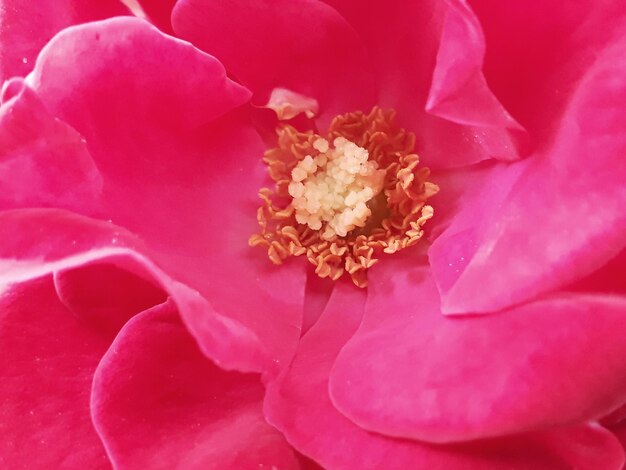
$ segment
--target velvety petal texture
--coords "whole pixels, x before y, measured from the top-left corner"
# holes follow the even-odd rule
[[[168,34],[172,34],[171,17],[172,10],[177,0],[128,0],[127,3],[132,2],[139,7],[140,11],[154,24],[160,29]]]
[[[0,207],[6,209],[22,207],[45,206],[70,209],[76,209],[90,212],[94,210],[94,205],[102,190],[102,177],[89,152],[84,138],[71,127],[57,119],[48,112],[34,92],[26,86],[20,77],[4,83],[0,113]]]
[[[349,420],[335,409],[328,394],[328,381],[331,368],[341,349],[358,328],[365,303],[365,294],[347,282],[337,284],[322,316],[303,338],[295,358],[289,368],[276,382],[269,384],[265,404],[265,412],[270,422],[285,434],[289,442],[302,452],[318,461],[324,468],[349,469],[353,468],[372,469],[383,468],[396,469],[488,469],[501,468],[532,469],[579,468],[591,470],[597,468],[620,468],[624,461],[624,454],[617,440],[608,432],[598,426],[579,426],[493,440],[444,446],[437,446],[368,432]],[[368,398],[356,388],[350,394],[353,399]],[[367,377],[377,383],[387,376],[381,370],[377,377]],[[352,367],[356,376],[362,367]],[[428,361],[423,355],[419,360]]]
[[[181,41],[166,36],[142,20],[121,18],[70,28],[58,36],[43,50],[34,72],[26,79],[50,112],[80,133],[87,143],[87,148],[102,176],[103,186],[94,211],[86,202],[82,213],[111,221],[142,237],[147,249],[141,253],[159,265],[182,291],[197,292],[184,300],[189,307],[180,309],[205,352],[223,365],[250,371],[268,371],[290,357],[300,334],[305,265],[294,263],[275,270],[260,251],[250,249],[246,241],[258,228],[256,220],[257,193],[267,178],[261,159],[262,143],[241,112],[222,116],[247,100],[250,92],[226,78],[223,67],[216,60]],[[57,257],[68,251],[76,253],[75,247],[60,248]],[[207,327],[215,318],[220,326],[217,331]],[[240,351],[235,336],[244,342]]]
[[[169,301],[135,317],[124,327],[103,358],[94,377],[92,409],[95,424],[115,468],[180,468],[189,469],[212,468],[266,468],[299,469],[295,455],[280,433],[266,423],[261,412],[263,389],[259,376],[224,371],[205,358],[182,323],[173,303]]]
[[[332,401],[348,417],[367,429],[399,437],[414,438],[434,442],[458,441],[523,432],[600,418],[623,403],[626,398],[626,348],[621,333],[625,325],[626,298],[605,295],[559,294],[494,315],[451,318],[441,315],[438,292],[427,271],[409,256],[392,264],[380,264],[371,274],[371,286],[364,319],[358,331],[341,352],[331,374],[330,385]]]
[[[36,2],[25,0],[1,0],[0,5],[0,82],[15,76],[24,76],[32,70],[36,57],[43,46],[57,33],[68,26],[115,16],[128,14],[129,12],[119,0],[93,0],[87,1],[75,0],[40,0]]]
[[[21,284],[3,292],[0,298],[0,427],[0,462],[4,468],[83,468],[104,469],[111,468],[101,443],[91,424],[89,404],[90,388],[94,370],[111,339],[71,314],[57,298],[51,276],[41,279]]]
[[[482,71],[484,44],[480,25],[465,2],[461,0],[431,0],[416,2],[407,2],[398,0],[369,2],[366,9],[361,3],[348,0],[328,0],[330,4],[356,29],[368,52],[376,76],[378,105],[397,110],[399,122],[417,134],[416,149],[423,162],[432,168],[456,167],[491,159],[516,160],[523,154],[522,141],[523,133],[487,86]],[[475,117],[478,110],[488,111],[479,120]]]
[[[495,200],[485,199],[485,189],[479,188],[474,198],[469,197],[446,232],[436,240],[430,252],[430,259],[436,279],[442,294],[442,309],[447,313],[480,312],[492,311],[523,301],[581,278],[601,266],[621,251],[626,244],[626,215],[622,209],[626,201],[626,162],[622,156],[626,150],[626,138],[623,130],[626,114],[620,103],[626,94],[626,36],[622,35],[601,50],[572,93],[563,118],[551,144],[524,162],[513,164],[499,176]]]
[[[285,88],[318,101],[323,122],[327,123],[336,114],[370,108],[375,104],[373,78],[369,61],[362,44],[349,24],[334,10],[322,2],[315,0],[239,0],[226,2],[219,0],[182,0],[177,2],[172,16],[175,33],[223,61],[229,72],[255,93],[255,103],[266,104],[274,88]]]
[[[33,6],[21,0],[0,0],[0,345],[0,468],[188,469],[546,469],[619,470],[625,467],[626,365],[626,288],[623,281],[626,265],[626,4],[620,0],[581,0],[565,6],[560,0],[323,0],[45,0]],[[273,185],[262,159],[279,121],[323,133],[335,114],[369,110],[376,105],[397,111],[397,123],[416,134],[416,151],[442,191],[432,201],[436,215],[419,246],[385,257],[368,272],[369,288],[357,289],[348,279],[320,280],[303,257],[272,266],[263,250],[248,247],[249,237],[258,232],[259,189]]]

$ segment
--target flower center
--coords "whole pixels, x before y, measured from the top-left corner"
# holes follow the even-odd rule
[[[377,262],[383,254],[390,254],[416,244],[423,234],[422,225],[433,216],[433,208],[425,204],[427,199],[438,191],[438,187],[427,181],[431,171],[418,167],[419,159],[414,150],[415,136],[394,125],[395,114],[375,108],[368,114],[357,112],[336,116],[325,136],[311,132],[301,132],[287,124],[278,128],[278,146],[265,152],[264,161],[275,184],[275,189],[263,188],[259,193],[263,203],[256,214],[261,231],[250,238],[250,246],[264,246],[272,263],[281,264],[287,257],[306,255],[318,275],[336,280],[347,272],[358,287],[367,286],[367,270]]]
[[[307,225],[312,230],[322,230],[321,235],[322,239],[330,241],[338,237],[344,237],[356,227],[363,227],[372,212],[367,203],[382,191],[385,174],[385,170],[379,170],[377,162],[368,160],[369,155],[367,150],[341,137],[336,137],[333,142],[334,148],[330,148],[328,140],[320,137],[313,142],[313,148],[320,152],[314,158],[310,155],[299,161],[291,172],[291,180],[287,189],[293,199],[292,204],[295,210],[295,218],[298,223]]]

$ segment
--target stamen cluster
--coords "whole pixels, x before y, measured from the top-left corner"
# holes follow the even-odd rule
[[[287,257],[306,255],[318,275],[336,280],[347,272],[357,286],[367,286],[367,270],[377,262],[382,254],[390,254],[413,245],[423,236],[423,224],[433,216],[433,209],[425,201],[438,191],[438,187],[427,181],[431,171],[419,166],[419,158],[414,152],[415,136],[394,125],[394,113],[375,108],[368,114],[358,112],[337,116],[325,137],[311,131],[301,132],[288,124],[277,128],[278,146],[266,152],[263,159],[275,184],[275,189],[263,188],[259,194],[264,203],[256,213],[261,232],[250,237],[250,246],[264,246],[272,263],[281,264]]]
[[[297,163],[291,173],[292,180],[289,184],[288,191],[292,197],[296,221],[301,224],[306,224],[313,230],[320,230],[324,226],[321,236],[324,240],[333,240],[336,236],[343,237],[357,227],[364,227],[371,211],[367,203],[382,190],[385,172],[378,169],[378,163],[368,160],[368,151],[341,137],[336,137],[333,142],[334,148],[330,148],[327,139],[319,138],[313,142],[313,147],[320,152],[315,158],[309,155]]]

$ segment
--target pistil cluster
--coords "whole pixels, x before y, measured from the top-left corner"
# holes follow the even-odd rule
[[[314,266],[316,274],[336,280],[347,272],[358,287],[367,286],[367,270],[380,260],[381,256],[415,245],[422,236],[424,223],[433,216],[433,209],[425,201],[439,190],[436,185],[427,181],[431,171],[418,165],[420,160],[414,151],[415,136],[394,125],[394,113],[375,108],[368,114],[358,112],[337,116],[324,137],[311,131],[301,132],[288,125],[278,127],[278,146],[266,152],[263,159],[275,184],[274,188],[263,188],[259,193],[263,203],[257,214],[260,232],[250,238],[249,245],[265,247],[272,262],[279,265],[288,257],[305,255]]]

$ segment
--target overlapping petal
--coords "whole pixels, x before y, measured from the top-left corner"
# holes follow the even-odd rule
[[[626,5],[618,0],[582,0],[568,5],[566,10],[560,1],[531,0],[521,3],[514,0],[470,0],[471,7],[476,13],[486,37],[487,48],[484,71],[490,86],[507,108],[530,133],[534,141],[539,143],[552,137],[566,111],[568,104],[603,48],[623,32],[626,19]]]
[[[167,37],[141,20],[122,18],[72,28],[57,36],[43,51],[28,81],[49,111],[77,130],[86,140],[88,149],[102,177],[102,191],[93,210],[93,201],[86,200],[77,210],[115,223],[140,236],[147,250],[141,252],[166,272],[167,278],[184,284],[189,306],[181,309],[199,341],[205,337],[204,351],[228,367],[265,371],[291,356],[300,331],[304,285],[304,265],[289,264],[278,270],[271,268],[261,253],[248,249],[247,239],[256,229],[257,190],[264,184],[266,175],[259,157],[263,152],[260,140],[240,112],[216,119],[247,99],[249,92],[227,79],[220,63],[184,42]],[[55,258],[79,254],[75,246],[61,247],[61,243],[70,242],[74,228],[68,227],[65,235],[62,221],[55,220],[51,229],[43,222],[42,230],[50,229],[57,237]],[[108,246],[114,246],[116,228],[107,228]],[[14,245],[14,252],[5,251],[5,255],[29,259]],[[101,241],[84,248],[90,252],[103,246]],[[243,342],[240,349],[232,344],[238,336]],[[233,328],[232,335],[221,330]],[[216,320],[213,329],[206,326]]]
[[[368,429],[399,437],[410,437],[435,442],[457,441],[522,432],[598,419],[622,404],[626,398],[625,347],[621,333],[625,325],[626,298],[602,295],[563,294],[520,306],[511,310],[493,315],[452,318],[441,315],[438,292],[426,269],[416,266],[415,258],[397,259],[392,269],[381,263],[373,272],[365,318],[357,333],[339,355],[331,376],[331,395],[336,406],[354,421]]]
[[[135,2],[141,8],[141,12],[146,15],[146,17],[163,31],[169,34],[172,34],[171,15],[176,0],[130,0],[131,2]]]
[[[80,210],[88,214],[95,210],[95,204],[102,191],[102,178],[88,150],[84,138],[72,128],[54,117],[48,112],[34,92],[26,86],[21,77],[5,82],[0,110],[0,208],[5,209],[24,207],[44,206]]]
[[[599,53],[572,95],[553,142],[524,162],[512,164],[504,173],[494,174],[495,199],[489,199],[482,188],[478,189],[475,198],[468,198],[447,231],[436,240],[430,252],[430,259],[443,299],[442,309],[447,313],[480,312],[496,310],[525,300],[574,281],[597,269],[622,250],[625,245],[626,215],[622,209],[626,201],[626,162],[623,157],[626,147],[626,138],[623,129],[626,113],[620,103],[626,95],[626,61],[626,36],[620,36]]]
[[[590,469],[601,468],[619,468],[624,462],[623,450],[612,435],[599,427],[585,425],[500,439],[459,445],[437,446],[421,442],[393,438],[366,431],[339,413],[334,407],[328,394],[328,380],[332,365],[341,349],[358,328],[365,303],[365,294],[347,283],[339,283],[334,290],[328,305],[321,318],[304,337],[290,367],[276,382],[269,385],[264,409],[270,422],[283,432],[289,441],[299,450],[320,462],[325,468],[402,469],[408,468],[441,469],[460,468],[464,469],[525,468],[531,469],[576,468]],[[358,388],[350,390],[348,385],[347,393],[355,400],[365,399],[369,403],[373,398],[362,394]],[[351,363],[351,369],[356,377],[362,370],[371,371],[363,362]],[[375,377],[369,376],[365,379],[378,383],[386,380],[386,373],[380,369]],[[414,361],[428,361],[427,357],[421,356]],[[386,399],[393,401],[396,397],[390,394]],[[361,381],[355,380],[357,387]]]
[[[40,0],[36,2],[25,0],[1,0],[0,5],[0,82],[15,76],[25,76],[32,68],[35,60],[40,50],[56,33],[69,26],[119,15],[124,15],[130,13],[119,0],[94,0],[86,2],[79,0]]]
[[[274,88],[284,88],[318,100],[322,120],[326,123],[337,114],[362,109],[370,109],[375,103],[371,67],[362,45],[351,26],[335,11],[322,2],[315,0],[267,0],[261,1],[241,0],[225,2],[218,0],[179,0],[176,5],[172,17],[174,29],[179,36],[190,41],[223,62],[230,73],[253,91],[257,104],[265,104]]]
[[[114,466],[120,468],[266,468],[299,469],[295,455],[280,433],[268,425],[263,418],[261,407],[263,388],[258,375],[223,371],[204,357],[182,323],[173,303],[169,301],[133,318],[122,330],[101,361],[95,374],[92,401],[94,422]]]
[[[58,300],[51,277],[47,276],[4,291],[0,300],[0,394],[2,398],[0,405],[0,462],[4,468],[82,468],[105,469],[110,467],[101,443],[92,426],[89,408],[89,395],[93,373],[111,338],[71,314]]]
[[[425,164],[433,168],[456,167],[494,158],[513,161],[522,155],[518,132],[510,132],[516,125],[487,86],[482,71],[484,48],[480,26],[464,1],[431,0],[418,2],[388,1],[372,1],[364,9],[360,3],[347,0],[330,0],[326,2],[336,8],[358,32],[370,55],[377,79],[378,105],[398,110],[398,121],[417,134],[417,151]],[[488,110],[488,114],[479,119],[472,113],[474,108]]]

